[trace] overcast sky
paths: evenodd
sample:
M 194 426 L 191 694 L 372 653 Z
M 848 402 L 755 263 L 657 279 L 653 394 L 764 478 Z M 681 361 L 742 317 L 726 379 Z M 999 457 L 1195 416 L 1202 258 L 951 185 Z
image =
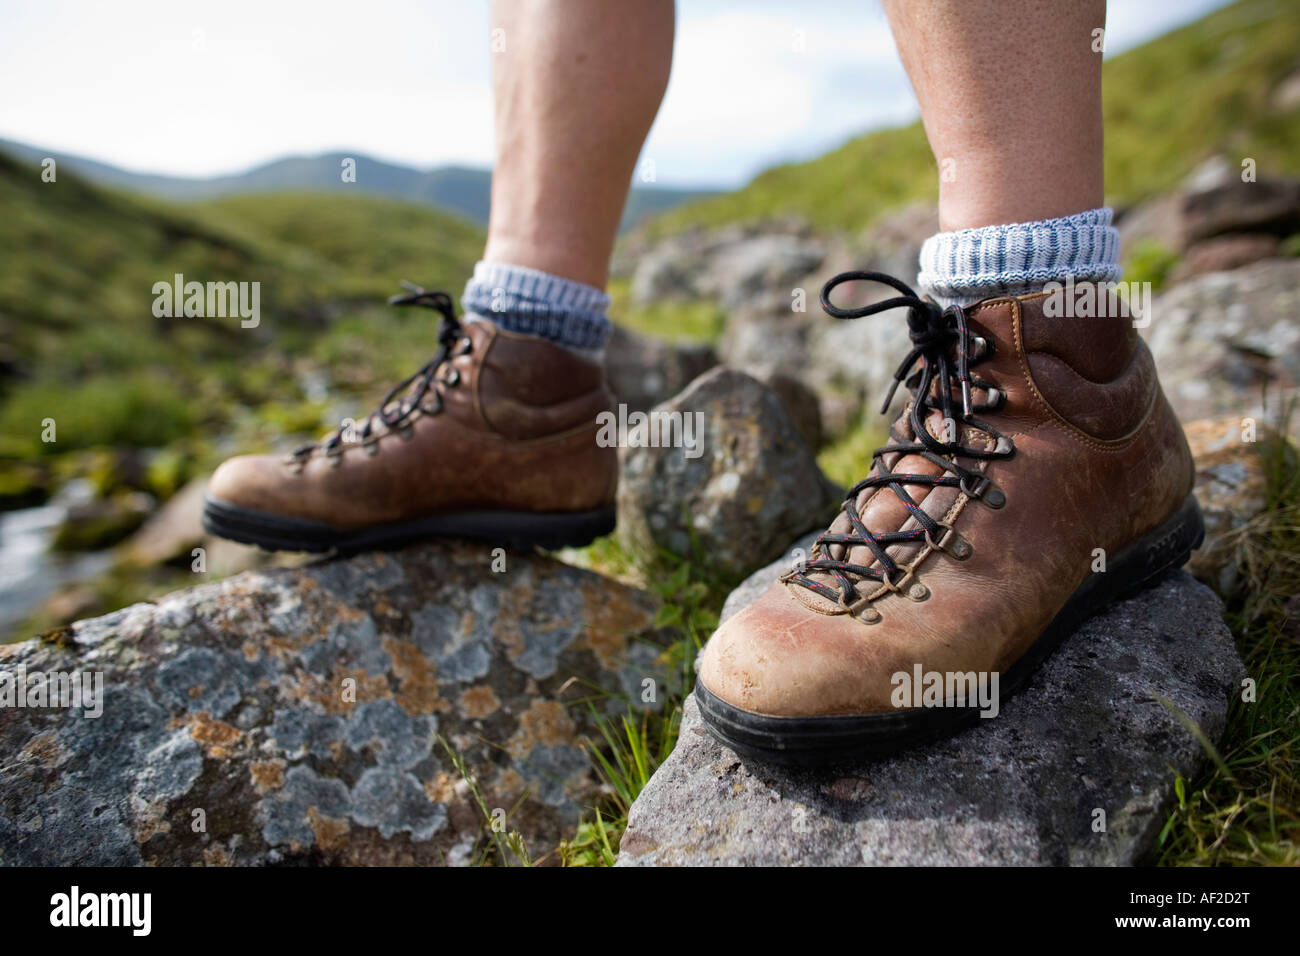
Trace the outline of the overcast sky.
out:
M 201 176 L 239 171 L 285 155 L 344 150 L 420 167 L 452 163 L 490 165 L 492 156 L 488 7 L 486 0 L 80 0 L 0 0 L 0 136 L 63 152 L 80 154 L 138 171 Z M 669 91 L 643 156 L 654 159 L 659 184 L 737 186 L 770 164 L 819 154 L 859 132 L 914 119 L 917 109 L 877 2 L 863 0 L 679 0 L 677 44 Z M 1111 0 L 1106 53 L 1112 55 L 1223 5 L 1225 0 Z M 796 31 L 802 31 L 803 52 L 794 51 Z

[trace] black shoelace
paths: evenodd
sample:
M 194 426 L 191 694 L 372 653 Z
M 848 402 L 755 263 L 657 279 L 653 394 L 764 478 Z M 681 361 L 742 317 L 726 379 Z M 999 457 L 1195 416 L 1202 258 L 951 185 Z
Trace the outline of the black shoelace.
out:
M 963 309 L 955 305 L 944 308 L 887 274 L 869 271 L 850 271 L 835 276 L 824 285 L 819 299 L 825 312 L 838 319 L 857 319 L 897 308 L 908 308 L 908 330 L 913 347 L 897 369 L 880 413 L 886 414 L 899 385 L 905 383 L 912 393 L 909 421 L 915 440 L 907 441 L 890 429 L 890 443 L 873 451 L 873 474 L 849 489 L 842 508 L 851 529 L 848 533 L 826 531 L 817 540 L 810 559 L 803 567 L 786 573 L 782 579 L 796 583 L 846 607 L 856 599 L 856 583 L 864 578 L 896 587 L 904 571 L 886 550 L 891 544 L 926 541 L 939 548 L 951 529 L 926 513 L 905 489 L 903 485 L 952 486 L 999 509 L 1006 500 L 983 474 L 960 466 L 955 460 L 960 456 L 972 459 L 1005 459 L 1014 454 L 1014 443 L 975 414 L 1000 408 L 1006 396 L 990 383 L 973 376 L 970 369 L 991 354 L 992 343 L 971 334 Z M 864 489 L 889 487 L 919 525 L 912 530 L 872 533 L 858 515 L 857 498 Z M 902 294 L 861 308 L 844 309 L 831 304 L 830 293 L 842 283 L 868 280 L 888 285 Z M 921 456 L 941 469 L 941 473 L 928 475 L 890 471 L 883 457 L 892 453 Z M 932 410 L 943 411 L 945 440 L 936 439 L 925 426 L 925 420 Z M 977 448 L 963 442 L 968 426 L 986 434 L 993 443 L 993 449 Z M 866 546 L 879 566 L 858 565 L 848 560 L 854 547 Z M 809 576 L 820 572 L 831 576 L 838 585 L 838 590 Z M 987 389 L 987 401 L 977 404 L 971 399 L 973 388 Z M 843 545 L 844 560 L 835 560 L 826 549 L 833 545 Z M 960 402 L 954 401 L 953 388 L 959 388 Z
M 439 370 L 450 359 L 470 351 L 469 340 L 455 314 L 454 303 L 448 294 L 438 291 L 430 291 L 404 281 L 407 293 L 391 297 L 387 304 L 400 307 L 419 306 L 434 309 L 442 315 L 438 336 L 439 348 L 435 355 L 419 369 L 391 389 L 376 409 L 366 416 L 357 433 L 362 444 L 369 450 L 374 449 L 375 421 L 392 431 L 401 431 L 407 420 L 417 408 L 435 414 L 442 410 L 442 398 L 437 386 Z M 303 463 L 318 448 L 331 457 L 340 453 L 343 443 L 343 429 L 338 428 L 321 441 L 307 443 L 294 450 L 290 457 L 293 462 Z M 444 381 L 449 387 L 458 384 L 459 374 L 454 369 Z M 428 409 L 423 404 L 430 394 L 435 399 L 434 407 Z M 416 387 L 406 396 L 413 383 Z M 399 395 L 404 397 L 395 403 Z

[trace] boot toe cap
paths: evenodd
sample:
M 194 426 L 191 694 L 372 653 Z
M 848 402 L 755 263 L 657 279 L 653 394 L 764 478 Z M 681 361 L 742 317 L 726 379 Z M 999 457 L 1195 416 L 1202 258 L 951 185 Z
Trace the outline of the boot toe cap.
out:
M 811 716 L 882 711 L 889 708 L 889 675 L 865 638 L 866 626 L 846 615 L 817 615 L 795 600 L 783 583 L 776 582 L 755 602 L 726 621 L 708 642 L 702 656 L 698 677 L 711 694 L 730 705 L 754 713 L 775 716 Z
M 266 511 L 276 511 L 275 506 L 281 496 L 277 493 L 277 485 L 281 483 L 274 480 L 280 467 L 278 459 L 263 455 L 246 455 L 228 459 L 219 466 L 210 479 L 207 490 L 208 496 L 236 506 Z

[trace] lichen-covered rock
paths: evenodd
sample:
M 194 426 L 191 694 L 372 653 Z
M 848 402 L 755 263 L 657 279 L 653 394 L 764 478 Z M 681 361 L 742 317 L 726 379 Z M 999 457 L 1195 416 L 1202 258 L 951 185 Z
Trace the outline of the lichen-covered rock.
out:
M 621 470 L 618 497 L 619 539 L 631 553 L 649 562 L 660 547 L 681 555 L 690 555 L 692 533 L 708 556 L 714 572 L 739 577 L 771 559 L 795 535 L 827 522 L 838 494 L 819 469 L 815 457 L 776 394 L 749 375 L 722 366 L 701 376 L 679 395 L 651 411 L 651 416 L 676 416 L 676 421 L 689 421 L 693 445 L 656 443 L 669 431 L 652 418 L 629 432 L 626 445 L 620 449 Z
M 0 673 L 102 673 L 102 714 L 89 717 L 88 708 L 9 706 L 0 709 L 0 864 L 452 864 L 470 861 L 486 822 L 438 737 L 463 757 L 491 809 L 501 808 L 537 856 L 552 849 L 572 828 L 597 787 L 580 739 L 592 730 L 587 700 L 640 699 L 644 679 L 666 680 L 656 660 L 667 635 L 651 628 L 657 601 L 650 595 L 546 558 L 451 542 L 288 569 L 256 571 L 142 604 L 20 644 L 0 646 Z
M 643 335 L 616 325 L 606 348 L 605 368 L 608 384 L 616 399 L 633 411 L 645 411 L 675 395 L 701 374 L 718 364 L 718 358 L 711 346 L 701 344 L 669 342 Z
M 1216 272 L 1228 271 L 1277 256 L 1281 244 L 1276 236 L 1254 233 L 1234 233 L 1201 240 L 1189 248 L 1171 270 L 1165 282 L 1171 286 L 1195 277 Z
M 1109 865 L 1141 863 L 1164 822 L 1161 810 L 1171 800 L 1176 772 L 1190 778 L 1205 756 L 1187 720 L 1213 741 L 1224 728 L 1229 697 L 1239 690 L 1243 670 L 1214 593 L 1181 571 L 1086 622 L 1051 658 L 1026 690 L 1002 704 L 1000 714 L 951 738 L 888 759 L 821 771 L 792 770 L 740 759 L 713 739 L 703 727 L 693 698 L 688 699 L 679 742 L 632 807 L 617 865 Z M 757 596 L 780 569 L 775 565 L 752 576 L 726 604 L 724 619 Z M 799 555 L 782 555 L 780 568 Z
M 1300 259 L 1271 259 L 1228 272 L 1208 274 L 1178 285 L 1153 301 L 1150 324 L 1143 330 L 1156 361 L 1162 383 L 1174 409 L 1184 422 L 1227 415 L 1265 420 L 1277 412 L 1277 397 L 1300 385 Z M 1260 405 L 1265 383 L 1272 399 L 1267 410 Z
M 1202 547 L 1192 555 L 1187 569 L 1199 579 L 1226 594 L 1236 584 L 1238 569 L 1235 557 L 1240 531 L 1267 506 L 1267 478 L 1263 461 L 1258 453 L 1261 441 L 1270 436 L 1262 424 L 1245 422 L 1236 415 L 1188 423 L 1185 431 L 1196 465 L 1195 490 L 1207 533 Z
M 791 301 L 793 289 L 803 278 L 816 270 L 827 257 L 827 244 L 821 240 L 777 233 L 758 235 L 725 245 L 713 255 L 707 272 L 700 279 L 701 292 L 717 299 L 725 308 L 734 308 L 757 302 L 770 302 L 787 309 Z

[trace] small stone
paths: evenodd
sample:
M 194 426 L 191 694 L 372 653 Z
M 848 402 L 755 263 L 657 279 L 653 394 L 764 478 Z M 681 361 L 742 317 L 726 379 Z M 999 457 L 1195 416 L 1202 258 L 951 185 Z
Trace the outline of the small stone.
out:
M 693 539 L 707 553 L 714 572 L 739 577 L 776 556 L 791 536 L 827 523 L 839 493 L 821 472 L 813 454 L 775 393 L 750 376 L 724 366 L 705 373 L 680 394 L 649 412 L 701 423 L 695 447 L 634 447 L 634 441 L 620 449 L 621 474 L 618 495 L 618 532 L 625 549 L 650 564 L 661 547 L 677 555 L 691 556 Z

